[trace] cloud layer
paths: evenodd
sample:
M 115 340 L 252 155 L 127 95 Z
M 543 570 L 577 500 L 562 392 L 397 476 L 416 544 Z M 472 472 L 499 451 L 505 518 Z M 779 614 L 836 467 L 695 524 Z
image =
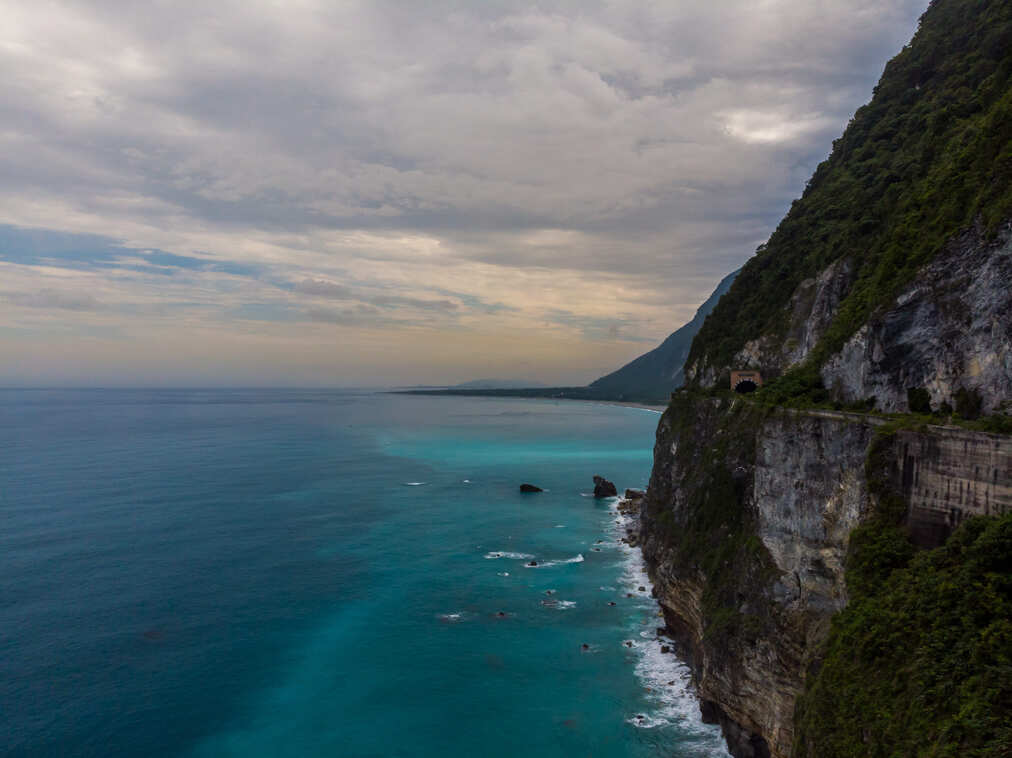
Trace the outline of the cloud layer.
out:
M 123 1 L 0 4 L 6 24 L 0 36 L 0 224 L 1 381 L 355 383 L 457 380 L 502 373 L 555 382 L 584 382 L 618 365 L 684 322 L 722 275 L 741 264 L 769 233 L 857 106 L 867 100 L 883 65 L 911 36 L 924 1 L 543 2 L 536 7 L 506 2 L 242 2 L 139 4 Z

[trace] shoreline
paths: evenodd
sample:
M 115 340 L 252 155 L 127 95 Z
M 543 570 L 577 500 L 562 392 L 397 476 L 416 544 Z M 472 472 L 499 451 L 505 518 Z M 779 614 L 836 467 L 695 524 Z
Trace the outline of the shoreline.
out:
M 633 401 L 606 401 L 584 400 L 580 402 L 586 402 L 599 405 L 622 407 L 644 410 L 663 414 L 667 409 L 668 405 L 642 403 Z
M 614 394 L 594 391 L 587 387 L 553 387 L 547 388 L 513 389 L 467 389 L 451 388 L 429 389 L 399 389 L 383 390 L 384 394 L 421 395 L 436 396 L 509 398 L 578 401 L 607 404 L 626 405 L 654 410 L 666 408 L 669 398 L 642 396 L 638 399 L 625 399 Z
M 655 591 L 639 542 L 640 506 L 645 493 L 641 492 L 640 497 L 619 496 L 613 499 L 610 509 L 617 546 L 625 556 L 623 573 L 620 581 L 629 597 L 637 597 L 650 605 L 641 609 L 656 621 L 648 623 L 645 615 L 625 644 L 639 654 L 633 671 L 650 695 L 652 709 L 642 714 L 633 714 L 626 720 L 631 726 L 644 729 L 661 728 L 677 725 L 684 735 L 696 742 L 696 748 L 711 756 L 731 757 L 719 725 L 706 721 L 688 662 L 681 657 L 675 637 L 668 627 Z

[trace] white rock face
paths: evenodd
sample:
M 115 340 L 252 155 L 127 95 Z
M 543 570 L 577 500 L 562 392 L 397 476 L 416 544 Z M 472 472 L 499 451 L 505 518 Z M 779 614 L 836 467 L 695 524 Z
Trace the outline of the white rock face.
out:
M 867 510 L 868 496 L 864 473 L 864 457 L 873 433 L 873 427 L 844 420 L 781 413 L 767 421 L 758 438 L 754 476 L 754 500 L 759 523 L 759 536 L 783 574 L 774 589 L 778 602 L 789 608 L 834 612 L 847 603 L 843 566 L 850 532 L 858 523 Z
M 774 368 L 778 370 L 801 363 L 815 347 L 832 321 L 841 302 L 849 290 L 852 280 L 853 267 L 851 259 L 841 259 L 830 265 L 817 276 L 803 281 L 794 292 L 787 307 L 791 313 L 789 330 L 786 337 L 781 339 L 768 335 L 749 341 L 735 357 L 734 368 L 760 370 Z
M 835 400 L 854 404 L 874 397 L 879 410 L 902 412 L 908 411 L 907 389 L 926 388 L 936 411 L 943 402 L 955 406 L 955 394 L 962 389 L 980 396 L 981 412 L 989 414 L 1012 402 L 1012 224 L 1006 224 L 997 241 L 987 242 L 979 230 L 971 230 L 952 240 L 933 262 L 925 266 L 889 307 L 873 315 L 821 369 L 823 382 Z M 785 307 L 786 333 L 760 335 L 746 343 L 735 356 L 732 367 L 698 363 L 686 367 L 686 378 L 711 387 L 728 369 L 755 369 L 774 377 L 808 358 L 835 318 L 855 279 L 852 261 L 843 258 L 799 285 Z
M 936 261 L 922 269 L 910 287 L 903 291 L 892 308 L 861 328 L 822 368 L 823 383 L 843 402 L 857 402 L 875 396 L 879 410 L 907 412 L 907 388 L 926 388 L 935 409 L 944 401 L 954 405 L 954 395 L 960 388 L 979 394 L 983 413 L 991 413 L 1012 397 L 1012 240 L 1007 238 L 1001 246 L 989 246 L 973 231 L 954 241 Z

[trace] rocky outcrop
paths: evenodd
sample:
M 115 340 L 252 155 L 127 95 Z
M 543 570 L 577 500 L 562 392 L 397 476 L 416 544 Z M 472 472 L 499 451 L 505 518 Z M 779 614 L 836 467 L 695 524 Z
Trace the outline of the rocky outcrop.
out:
M 950 241 L 931 263 L 923 267 L 897 297 L 855 332 L 840 350 L 826 357 L 820 368 L 821 379 L 833 400 L 850 405 L 874 399 L 877 409 L 889 412 L 909 412 L 908 389 L 926 389 L 933 409 L 958 406 L 960 394 L 969 392 L 978 413 L 989 414 L 1012 405 L 1012 224 L 1005 224 L 996 239 L 988 240 L 980 228 L 970 229 Z M 696 363 L 686 368 L 686 377 L 704 386 L 716 385 L 729 369 L 758 369 L 769 379 L 808 360 L 833 321 L 853 285 L 853 263 L 845 257 L 828 266 L 818 276 L 802 281 L 784 307 L 783 330 L 754 337 L 735 356 L 731 367 Z
M 786 335 L 764 335 L 748 342 L 735 356 L 733 369 L 757 369 L 773 376 L 805 360 L 816 346 L 835 316 L 839 305 L 848 293 L 853 281 L 853 265 L 851 259 L 841 259 L 827 267 L 819 276 L 804 280 L 794 292 L 787 307 L 790 314 Z M 703 384 L 713 384 L 716 380 L 714 369 L 710 369 L 709 374 L 703 378 Z
M 978 230 L 970 230 L 951 242 L 935 261 L 923 268 L 890 309 L 869 321 L 821 369 L 823 382 L 840 401 L 853 402 L 875 397 L 878 409 L 907 412 L 907 389 L 926 388 L 936 411 L 944 402 L 954 406 L 959 390 L 979 396 L 982 413 L 992 413 L 1012 397 L 1012 231 L 1007 226 L 998 241 L 989 244 Z
M 1012 223 L 1006 223 L 995 239 L 988 239 L 981 228 L 969 229 L 948 242 L 931 263 L 924 266 L 890 304 L 880 309 L 835 352 L 821 360 L 820 375 L 832 399 L 848 405 L 874 400 L 877 409 L 889 412 L 909 412 L 908 389 L 926 389 L 932 408 L 957 407 L 961 395 L 971 397 L 975 412 L 987 414 L 1012 406 Z M 809 359 L 839 312 L 854 283 L 853 262 L 845 257 L 828 266 L 817 276 L 801 282 L 785 306 L 780 330 L 755 336 L 736 353 L 730 367 L 697 362 L 685 367 L 688 380 L 707 387 L 720 383 L 729 369 L 757 369 L 770 379 Z
M 865 461 L 873 446 L 905 500 L 910 533 L 929 531 L 937 540 L 969 513 L 998 513 L 1012 510 L 1012 444 L 1007 437 L 948 427 L 924 427 L 885 434 L 877 417 L 851 413 L 762 409 L 743 399 L 719 399 L 682 393 L 663 416 L 658 429 L 650 485 L 641 507 L 640 539 L 669 629 L 688 659 L 708 718 L 721 723 L 734 756 L 789 756 L 794 738 L 794 703 L 804 687 L 806 672 L 822 653 L 832 615 L 848 603 L 844 571 L 850 533 L 875 507 L 877 496 L 870 488 Z M 939 504 L 957 505 L 964 510 L 953 516 Z
M 522 483 L 519 488 L 521 493 L 536 493 L 543 492 L 543 489 L 535 485 L 527 483 Z
M 593 476 L 594 488 L 594 497 L 599 498 L 617 496 L 618 493 L 615 484 L 598 475 Z

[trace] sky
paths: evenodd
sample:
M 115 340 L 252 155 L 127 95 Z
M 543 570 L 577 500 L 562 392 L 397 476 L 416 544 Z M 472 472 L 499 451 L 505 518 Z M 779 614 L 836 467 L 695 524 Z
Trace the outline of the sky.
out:
M 0 386 L 359 386 L 452 383 L 492 376 L 580 386 L 645 352 L 686 321 L 723 276 L 743 264 L 774 228 L 858 106 L 868 101 L 884 64 L 910 40 L 926 0 L 601 0 L 518 2 L 247 0 L 151 1 L 0 0 Z

